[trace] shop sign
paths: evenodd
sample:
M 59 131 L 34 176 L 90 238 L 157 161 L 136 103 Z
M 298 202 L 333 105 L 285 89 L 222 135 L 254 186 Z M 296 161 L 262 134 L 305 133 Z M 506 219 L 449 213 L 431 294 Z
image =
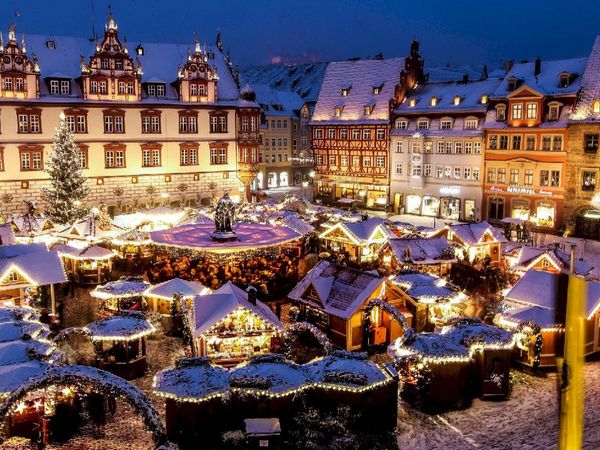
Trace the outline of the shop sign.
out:
M 551 191 L 545 190 L 544 189 L 536 190 L 532 188 L 521 186 L 508 186 L 507 188 L 503 188 L 498 186 L 491 186 L 488 190 L 492 192 L 505 192 L 513 194 L 538 195 L 548 196 L 552 196 L 555 194 Z
M 439 190 L 439 191 L 441 195 L 454 196 L 458 196 L 460 193 L 460 187 L 458 186 L 442 186 Z

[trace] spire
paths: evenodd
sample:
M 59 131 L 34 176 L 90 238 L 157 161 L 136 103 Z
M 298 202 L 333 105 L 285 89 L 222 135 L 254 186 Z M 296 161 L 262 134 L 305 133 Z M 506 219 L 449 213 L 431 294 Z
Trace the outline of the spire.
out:
M 15 25 L 16 24 L 12 23 L 9 25 L 8 34 L 8 40 L 11 41 L 16 41 Z
M 216 45 L 218 49 L 222 52 L 224 48 L 223 49 L 223 44 L 220 30 L 218 30 L 216 40 Z
M 0 29 L 0 51 L 2 51 L 4 47 L 3 42 L 3 33 Z
M 200 44 L 196 32 L 194 32 L 194 37 L 195 49 L 195 53 L 200 53 L 201 51 Z
M 112 14 L 112 8 L 110 4 L 108 6 L 109 12 L 108 17 L 108 21 L 105 27 L 106 30 L 114 30 L 116 31 L 118 27 L 117 26 L 116 22 Z

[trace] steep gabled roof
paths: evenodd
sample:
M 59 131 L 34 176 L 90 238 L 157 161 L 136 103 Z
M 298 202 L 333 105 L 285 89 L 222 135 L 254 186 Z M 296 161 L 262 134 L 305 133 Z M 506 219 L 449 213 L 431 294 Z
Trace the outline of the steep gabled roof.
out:
M 0 246 L 0 279 L 2 279 L 14 270 L 32 284 L 44 285 L 67 282 L 67 279 L 62 262 L 57 252 L 49 251 L 44 243 L 35 243 L 31 244 L 19 244 L 4 246 Z
M 395 58 L 386 60 L 364 60 L 331 62 L 328 66 L 312 119 L 313 125 L 331 123 L 389 123 L 389 102 L 394 96 L 395 86 L 399 83 L 401 71 L 405 68 L 405 58 Z M 365 115 L 364 107 L 374 101 L 374 107 L 369 115 Z M 335 108 L 343 107 L 341 115 L 336 117 Z M 373 87 L 382 87 L 378 94 L 373 93 Z M 343 97 L 341 89 L 347 89 L 347 95 Z
M 185 280 L 179 278 L 175 278 L 150 287 L 144 292 L 144 296 L 153 297 L 173 298 L 176 293 L 181 293 L 184 298 L 210 294 L 213 291 L 198 282 Z
M 477 223 L 457 224 L 452 224 L 445 227 L 434 233 L 433 236 L 439 235 L 446 230 L 452 231 L 453 234 L 464 244 L 470 246 L 476 245 L 482 243 L 485 236 L 492 238 L 495 242 L 504 243 L 508 241 L 501 231 L 494 227 L 486 221 L 482 221 Z
M 396 259 L 400 262 L 407 260 L 415 264 L 437 264 L 441 262 L 457 262 L 451 251 L 451 245 L 444 236 L 429 238 L 398 238 L 390 239 L 388 243 Z
M 378 232 L 382 234 L 383 238 L 387 238 L 387 239 L 395 237 L 394 233 L 388 228 L 384 219 L 376 217 L 372 217 L 366 220 L 354 222 L 340 222 L 338 223 L 321 234 L 320 238 L 325 238 L 336 230 L 340 230 L 351 238 L 350 239 L 360 243 L 366 243 L 375 236 Z
M 349 319 L 381 285 L 383 278 L 375 274 L 331 263 L 322 259 L 296 286 L 287 296 L 292 300 L 298 301 L 324 310 L 330 314 L 343 319 Z M 321 304 L 316 303 L 308 298 L 307 294 L 311 288 L 315 290 L 319 297 Z
M 513 252 L 517 252 L 517 258 L 515 262 L 515 268 L 522 270 L 528 270 L 538 263 L 541 259 L 546 258 L 556 269 L 564 273 L 568 273 L 570 269 L 570 256 L 555 246 L 548 248 L 532 247 L 523 245 L 520 249 L 514 249 Z M 593 267 L 590 263 L 582 259 L 575 258 L 574 274 L 579 275 L 587 275 L 592 271 Z
M 600 101 L 600 36 L 597 36 L 584 70 L 581 82 L 582 89 L 578 100 L 574 110 L 570 117 L 570 121 L 576 121 L 595 122 L 600 121 L 600 111 L 594 113 L 594 102 Z

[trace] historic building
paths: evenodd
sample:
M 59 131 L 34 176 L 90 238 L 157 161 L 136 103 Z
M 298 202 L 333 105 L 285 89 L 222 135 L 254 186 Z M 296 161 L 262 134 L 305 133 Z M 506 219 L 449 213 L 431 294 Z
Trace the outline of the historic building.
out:
M 489 108 L 484 126 L 485 150 L 485 168 L 483 190 L 483 218 L 496 222 L 506 217 L 528 220 L 541 230 L 558 231 L 562 226 L 563 215 L 567 188 L 566 165 L 568 151 L 567 123 L 581 87 L 581 80 L 587 58 L 552 61 L 542 61 L 538 58 L 533 62 L 521 63 L 508 66 L 506 75 L 497 89 L 491 94 Z
M 485 68 L 477 80 L 470 80 L 468 74 L 463 75 L 462 81 L 422 83 L 410 92 L 405 100 L 394 109 L 393 127 L 390 133 L 390 156 L 391 160 L 390 181 L 391 200 L 395 211 L 454 220 L 474 221 L 481 218 L 483 151 L 483 126 L 490 96 L 500 83 L 499 78 L 488 79 Z
M 297 112 L 301 107 L 303 102 L 297 94 L 291 91 L 282 91 L 274 90 L 270 86 L 262 84 L 256 84 L 251 87 L 256 94 L 256 101 L 260 105 L 262 118 L 260 128 L 261 141 L 260 154 L 260 171 L 253 187 L 260 189 L 265 189 L 281 187 L 287 187 L 292 185 L 293 127 L 298 127 L 299 123 Z
M 316 196 L 324 201 L 358 202 L 369 208 L 386 208 L 389 201 L 389 146 L 390 108 L 403 100 L 405 95 L 423 76 L 423 60 L 419 54 L 419 44 L 413 41 L 409 58 L 361 60 L 332 62 L 328 66 L 312 119 L 312 144 L 315 161 Z
M 600 170 L 599 142 L 600 138 L 600 37 L 597 37 L 583 74 L 581 83 L 582 89 L 577 105 L 568 123 L 568 144 L 566 182 L 567 187 L 564 214 L 564 220 L 567 231 L 581 237 L 600 239 L 600 197 L 596 194 Z
M 115 19 L 110 14 L 102 38 L 93 43 L 84 38 L 31 35 L 18 40 L 12 25 L 6 42 L 0 41 L 0 213 L 13 213 L 21 209 L 23 200 L 39 200 L 41 189 L 48 184 L 44 168 L 62 112 L 80 147 L 80 162 L 91 190 L 88 202 L 91 206 L 104 202 L 114 211 L 127 209 L 149 201 L 190 204 L 209 199 L 220 192 L 229 190 L 237 198 L 248 188 L 258 169 L 259 129 L 260 118 L 258 105 L 250 99 L 241 98 L 237 83 L 237 72 L 224 52 L 219 35 L 216 46 L 201 45 L 197 39 L 190 45 L 141 43 L 131 48 L 121 39 Z
M 312 182 L 314 175 L 314 161 L 313 157 L 311 136 L 309 124 L 312 118 L 316 102 L 310 101 L 303 104 L 298 113 L 298 119 L 292 122 L 292 175 L 294 185 L 299 186 L 306 182 Z

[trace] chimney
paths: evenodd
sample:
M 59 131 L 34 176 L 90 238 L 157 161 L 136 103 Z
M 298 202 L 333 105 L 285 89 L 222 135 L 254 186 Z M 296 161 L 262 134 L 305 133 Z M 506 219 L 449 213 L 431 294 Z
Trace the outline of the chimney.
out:
M 253 305 L 257 305 L 257 290 L 254 286 L 250 286 L 246 289 L 248 301 Z
M 514 63 L 512 59 L 511 59 L 507 60 L 506 60 L 504 64 L 504 69 L 506 75 L 512 68 Z
M 469 75 L 467 74 L 463 74 L 462 82 L 464 83 L 468 83 L 469 81 Z
M 541 72 L 541 60 L 538 56 L 535 60 L 534 65 L 534 75 L 538 76 Z

